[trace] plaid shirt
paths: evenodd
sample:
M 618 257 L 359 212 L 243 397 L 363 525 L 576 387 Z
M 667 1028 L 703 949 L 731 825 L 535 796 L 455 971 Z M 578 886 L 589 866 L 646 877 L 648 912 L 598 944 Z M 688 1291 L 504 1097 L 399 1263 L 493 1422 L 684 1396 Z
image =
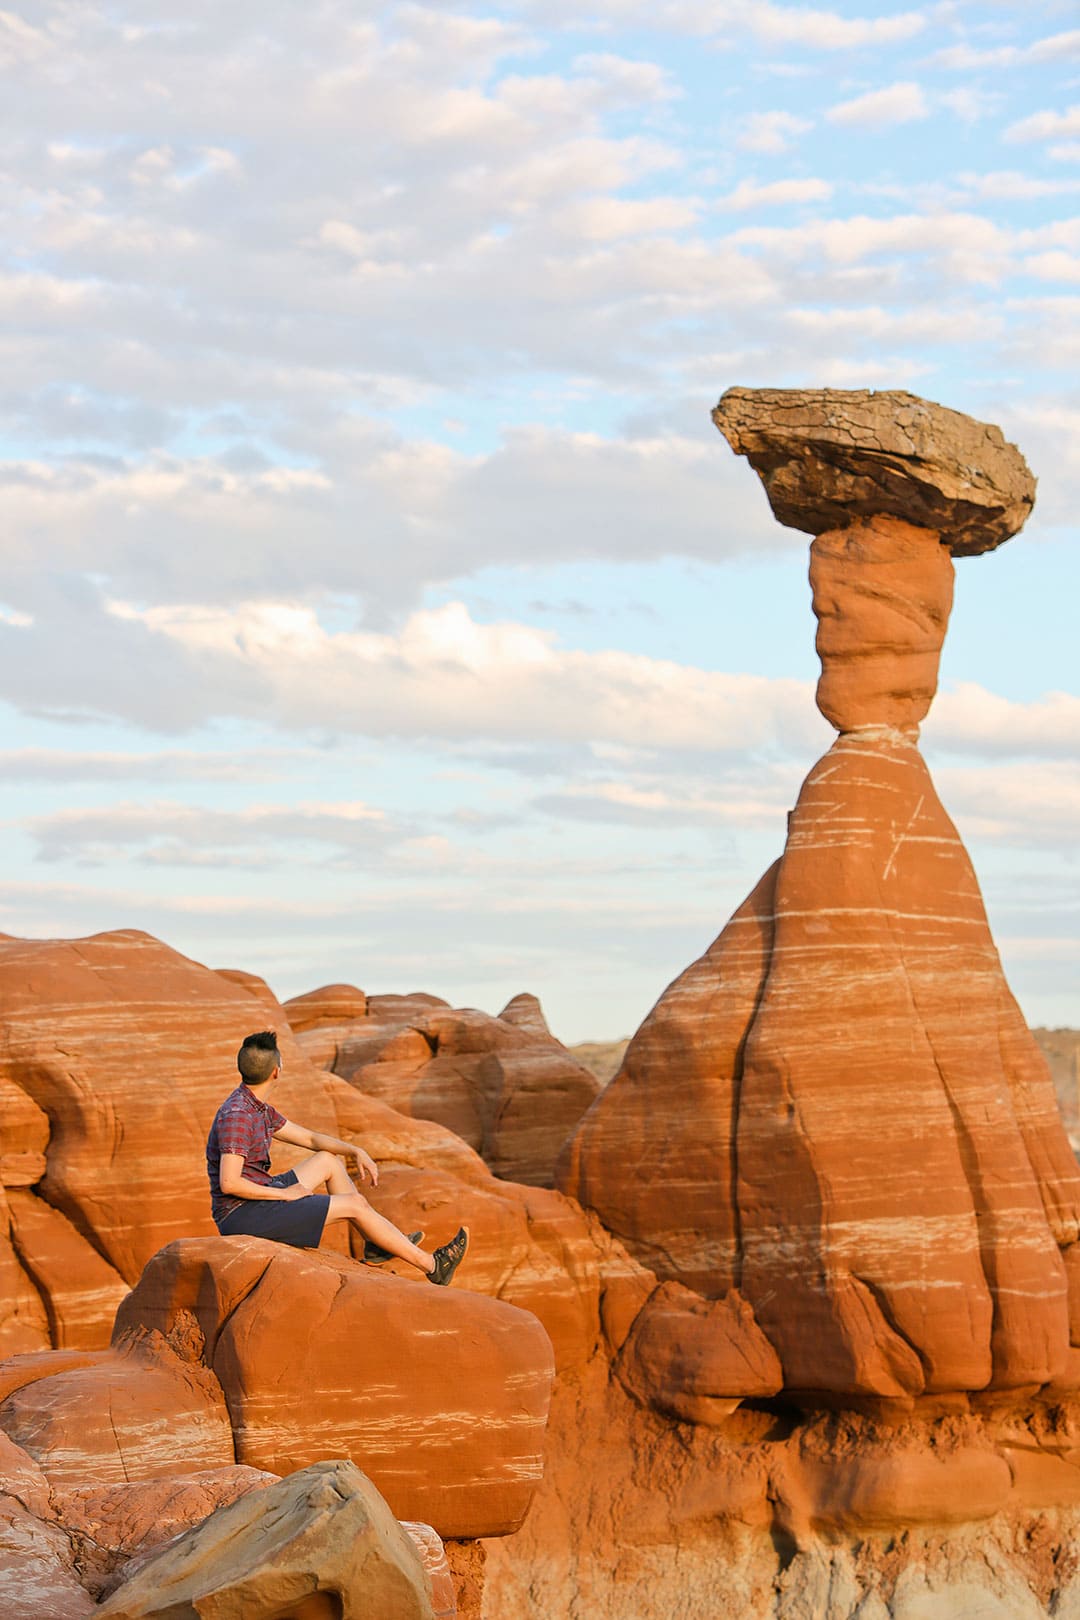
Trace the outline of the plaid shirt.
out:
M 260 1101 L 243 1083 L 233 1091 L 217 1111 L 207 1139 L 206 1160 L 211 1192 L 212 1216 L 217 1224 L 243 1203 L 243 1199 L 223 1196 L 220 1187 L 220 1161 L 223 1154 L 240 1154 L 243 1158 L 242 1175 L 246 1180 L 268 1186 L 274 1179 L 270 1173 L 270 1145 L 272 1137 L 288 1120 L 270 1104 Z

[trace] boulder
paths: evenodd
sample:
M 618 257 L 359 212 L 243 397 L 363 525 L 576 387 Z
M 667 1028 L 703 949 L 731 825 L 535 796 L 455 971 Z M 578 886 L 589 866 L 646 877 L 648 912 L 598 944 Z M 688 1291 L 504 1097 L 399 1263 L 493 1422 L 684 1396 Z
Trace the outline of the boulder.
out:
M 655 1291 L 637 1317 L 616 1367 L 621 1383 L 638 1400 L 681 1421 L 706 1424 L 722 1423 L 746 1397 L 772 1397 L 783 1388 L 783 1373 L 778 1356 L 754 1319 L 753 1311 L 737 1291 L 709 1301 L 679 1283 L 666 1282 Z
M 347 1461 L 321 1461 L 258 1493 L 250 1493 L 215 1512 L 140 1566 L 97 1611 L 102 1620 L 252 1620 L 258 1616 L 292 1615 L 313 1620 L 433 1620 L 430 1582 L 415 1543 L 396 1521 L 370 1480 Z
M 541 1474 L 543 1437 L 554 1367 L 548 1338 L 534 1316 L 498 1300 L 384 1274 L 341 1257 L 248 1238 L 178 1240 L 157 1255 L 117 1315 L 119 1340 L 136 1327 L 165 1336 L 194 1318 L 205 1341 L 204 1360 L 224 1389 L 235 1437 L 237 1462 L 283 1475 L 330 1454 L 347 1456 L 364 1469 L 400 1517 L 425 1521 L 445 1536 L 503 1536 L 519 1526 Z
M 241 1466 L 232 1466 L 105 1485 L 90 1483 L 58 1489 L 54 1494 L 56 1517 L 79 1552 L 80 1578 L 95 1597 L 107 1596 L 126 1576 L 127 1569 L 155 1555 L 158 1548 L 205 1520 L 211 1513 L 253 1491 L 278 1483 L 277 1475 Z
M 713 421 L 736 453 L 746 456 L 762 480 L 774 514 L 780 523 L 814 534 L 841 528 L 862 517 L 895 517 L 935 532 L 955 555 L 975 554 L 998 546 L 1020 530 L 1035 502 L 1035 481 L 1018 449 L 1003 438 L 1000 429 L 906 392 L 821 389 L 762 389 L 730 388 L 713 411 Z

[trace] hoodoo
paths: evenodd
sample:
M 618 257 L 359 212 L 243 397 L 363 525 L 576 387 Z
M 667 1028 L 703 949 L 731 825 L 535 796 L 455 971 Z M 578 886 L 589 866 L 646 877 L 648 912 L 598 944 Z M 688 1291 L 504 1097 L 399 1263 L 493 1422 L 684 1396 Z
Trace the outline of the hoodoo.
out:
M 1018 530 L 1032 508 L 1035 483 L 1020 453 L 993 428 L 906 393 L 730 389 L 713 413 L 717 427 L 758 472 L 779 521 L 812 533 L 810 577 L 822 669 L 816 701 L 840 736 L 810 772 L 790 816 L 785 850 L 707 952 L 667 989 L 629 1047 L 621 1071 L 583 1120 L 564 1159 L 561 1186 L 591 1207 L 653 1272 L 714 1298 L 730 1295 L 778 1353 L 787 1390 L 889 1398 L 1039 1385 L 1061 1375 L 1080 1330 L 1076 1285 L 1070 1323 L 1069 1279 L 1080 1280 L 1080 1174 L 1060 1121 L 1048 1070 L 1004 979 L 969 856 L 939 800 L 917 745 L 919 724 L 931 705 L 953 595 L 953 559 L 995 548 Z

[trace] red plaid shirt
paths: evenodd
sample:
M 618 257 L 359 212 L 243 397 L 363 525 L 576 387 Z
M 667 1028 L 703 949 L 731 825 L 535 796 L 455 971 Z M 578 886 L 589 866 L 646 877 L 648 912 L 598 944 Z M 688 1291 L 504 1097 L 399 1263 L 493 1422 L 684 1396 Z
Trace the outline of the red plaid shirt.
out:
M 270 1173 L 270 1144 L 274 1134 L 288 1122 L 271 1104 L 262 1102 L 244 1085 L 239 1085 L 229 1096 L 217 1111 L 208 1136 L 206 1148 L 207 1171 L 210 1183 L 213 1219 L 218 1223 L 244 1202 L 240 1198 L 223 1196 L 220 1187 L 220 1161 L 223 1153 L 240 1154 L 243 1158 L 242 1177 L 262 1185 L 270 1185 L 274 1179 Z

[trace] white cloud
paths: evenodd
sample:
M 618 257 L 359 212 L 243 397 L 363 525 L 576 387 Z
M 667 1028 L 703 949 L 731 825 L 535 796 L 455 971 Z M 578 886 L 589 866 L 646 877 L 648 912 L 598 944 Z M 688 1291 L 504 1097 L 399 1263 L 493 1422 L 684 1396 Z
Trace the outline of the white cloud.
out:
M 1074 851 L 1080 815 L 1080 769 L 1073 761 L 1025 762 L 965 769 L 947 765 L 933 771 L 941 797 L 957 820 L 964 835 L 989 841 L 1029 847 L 1036 839 L 1042 848 Z
M 167 801 L 119 803 L 94 808 L 65 809 L 29 817 L 14 824 L 34 840 L 38 859 L 47 862 L 71 861 L 92 866 L 121 859 L 153 866 L 198 866 L 211 867 L 262 866 L 281 863 L 283 846 L 301 845 L 325 858 L 331 850 L 366 864 L 390 843 L 408 837 L 408 828 L 391 824 L 384 812 L 359 802 L 248 805 L 239 811 Z
M 776 154 L 787 152 L 799 137 L 814 127 L 811 121 L 783 110 L 752 113 L 746 121 L 738 138 L 737 145 L 744 150 Z
M 312 611 L 284 603 L 260 602 L 235 609 L 137 608 L 117 603 L 111 609 L 117 621 L 183 653 L 186 664 L 214 670 L 213 690 L 204 692 L 205 719 L 214 714 L 261 714 L 267 723 L 298 731 L 322 728 L 387 737 L 576 742 L 605 741 L 670 749 L 716 750 L 759 746 L 763 738 L 795 735 L 818 728 L 801 682 L 710 672 L 615 650 L 589 653 L 561 647 L 553 634 L 519 623 L 481 624 L 459 603 L 411 615 L 398 633 L 327 632 Z
M 814 7 L 775 4 L 772 0 L 594 0 L 588 11 L 589 21 L 646 26 L 679 34 L 729 37 L 745 33 L 770 48 L 795 46 L 824 51 L 840 51 L 900 43 L 918 35 L 926 25 L 926 15 L 919 11 L 904 11 L 881 16 L 845 16 L 837 12 Z M 533 0 L 532 13 L 548 22 L 555 18 L 580 27 L 582 19 L 580 8 L 566 0 Z
M 1063 112 L 1044 110 L 1017 121 L 1008 126 L 1004 133 L 1004 140 L 1015 142 L 1027 142 L 1080 135 L 1080 104 L 1075 104 Z
M 832 195 L 833 185 L 819 178 L 792 178 L 761 184 L 748 180 L 742 181 L 733 191 L 721 200 L 723 206 L 735 210 L 743 210 L 765 206 L 787 207 L 810 203 L 827 201 Z
M 782 6 L 751 0 L 750 4 L 731 8 L 741 13 L 747 26 L 766 43 L 778 45 L 797 44 L 825 50 L 842 50 L 874 45 L 894 44 L 914 37 L 925 27 L 924 13 L 911 11 L 876 17 L 845 17 L 833 12 L 800 6 Z
M 910 81 L 902 81 L 861 95 L 828 108 L 825 116 L 830 122 L 846 127 L 879 129 L 923 119 L 929 116 L 930 109 L 920 85 Z
M 1028 256 L 1022 261 L 1024 270 L 1029 274 L 1041 280 L 1080 283 L 1080 256 L 1072 255 L 1060 250 Z
M 1009 45 L 981 48 L 964 43 L 935 52 L 929 60 L 935 66 L 960 72 L 966 72 L 1069 60 L 1080 56 L 1080 30 L 1069 30 L 1039 39 L 1025 46 Z
M 1072 758 L 1080 751 L 1080 697 L 1066 692 L 1051 692 L 1032 702 L 1019 702 L 989 691 L 973 682 L 961 682 L 939 694 L 924 727 L 925 735 L 936 749 L 997 756 Z
M 31 747 L 0 750 L 0 776 L 6 783 L 56 782 L 60 784 L 121 781 L 246 783 L 293 780 L 298 771 L 314 768 L 319 756 L 311 749 L 265 749 L 216 753 L 202 750 L 170 750 L 146 752 L 64 750 L 59 748 Z
M 135 461 L 0 464 L 7 525 L 6 557 L 12 609 L 31 615 L 41 594 L 52 589 L 40 571 L 95 574 L 117 595 L 150 602 L 231 600 L 265 592 L 313 597 L 326 592 L 354 593 L 370 606 L 407 604 L 431 582 L 450 580 L 491 563 L 539 566 L 583 556 L 631 560 L 677 554 L 709 558 L 798 543 L 773 522 L 757 484 L 727 452 L 708 421 L 709 394 L 700 405 L 701 439 L 675 435 L 610 440 L 537 427 L 520 429 L 490 455 L 465 455 L 431 441 L 403 441 L 363 423 L 342 423 L 323 448 L 324 468 L 230 467 L 219 460 L 150 456 Z

